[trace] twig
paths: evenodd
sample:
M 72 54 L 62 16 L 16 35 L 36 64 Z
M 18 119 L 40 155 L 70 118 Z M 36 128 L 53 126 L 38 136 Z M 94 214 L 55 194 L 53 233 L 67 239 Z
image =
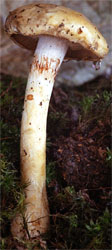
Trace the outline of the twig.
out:
M 12 137 L 3 137 L 5 138 L 0 138 L 0 140 L 3 140 L 12 139 Z
M 111 189 L 111 187 L 102 187 L 98 188 L 88 189 L 84 189 L 87 191 L 94 190 L 100 190 Z
M 9 93 L 7 92 L 11 89 L 12 85 L 13 82 L 11 81 L 8 88 L 4 91 L 1 93 L 0 97 L 2 97 L 7 93 Z

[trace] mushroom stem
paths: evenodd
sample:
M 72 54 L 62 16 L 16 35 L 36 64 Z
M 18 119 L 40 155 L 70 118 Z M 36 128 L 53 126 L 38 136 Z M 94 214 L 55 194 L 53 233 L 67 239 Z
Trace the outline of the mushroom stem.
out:
M 55 78 L 58 71 L 65 55 L 67 51 L 68 46 L 65 40 L 49 36 L 40 36 L 36 50 L 34 55 L 26 89 L 24 104 L 24 108 L 22 117 L 21 134 L 21 149 L 20 153 L 21 157 L 21 166 L 22 182 L 28 182 L 29 184 L 25 191 L 25 202 L 26 206 L 25 215 L 25 220 L 27 224 L 27 230 L 30 237 L 34 237 L 38 235 L 38 230 L 40 233 L 44 233 L 48 230 L 49 220 L 49 209 L 46 192 L 46 125 L 49 103 L 52 91 Z M 13 235 L 20 238 L 23 235 L 27 234 L 23 228 L 23 221 L 19 214 L 13 221 L 12 226 L 12 231 Z

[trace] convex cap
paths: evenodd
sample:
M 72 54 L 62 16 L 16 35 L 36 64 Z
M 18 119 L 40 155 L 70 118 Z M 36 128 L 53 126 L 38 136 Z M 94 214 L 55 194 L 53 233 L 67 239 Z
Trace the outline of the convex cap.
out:
M 82 14 L 68 8 L 51 4 L 28 4 L 30 5 L 23 6 L 16 9 L 10 13 L 6 20 L 5 29 L 8 34 L 12 40 L 21 46 L 27 49 L 31 50 L 35 50 L 38 41 L 39 35 L 46 35 L 58 37 L 64 39 L 68 41 L 69 48 L 65 57 L 65 59 L 68 59 L 97 61 L 103 58 L 108 52 L 108 46 L 105 39 L 94 25 L 84 16 Z

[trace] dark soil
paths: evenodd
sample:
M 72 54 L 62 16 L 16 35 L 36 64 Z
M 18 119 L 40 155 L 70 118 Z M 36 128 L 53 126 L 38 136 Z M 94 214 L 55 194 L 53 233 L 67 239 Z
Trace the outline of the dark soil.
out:
M 109 170 L 108 165 L 105 161 L 107 154 L 107 148 L 111 148 L 110 141 L 111 130 L 110 125 L 110 106 L 106 102 L 106 107 L 101 93 L 105 90 L 104 86 L 106 86 L 106 91 L 110 89 L 109 81 L 103 77 L 99 77 L 95 81 L 85 84 L 84 87 L 77 88 L 69 88 L 69 93 L 67 88 L 63 90 L 59 88 L 55 88 L 52 95 L 49 112 L 50 116 L 53 112 L 55 116 L 58 113 L 63 112 L 63 117 L 58 117 L 54 125 L 49 118 L 48 119 L 48 136 L 52 142 L 53 146 L 50 150 L 47 158 L 56 161 L 56 167 L 58 172 L 62 179 L 64 185 L 73 185 L 77 191 L 81 189 L 92 189 L 105 188 L 110 185 Z M 90 95 L 94 96 L 94 102 L 90 109 L 87 115 L 82 114 L 81 108 L 78 104 L 84 96 L 90 96 Z M 74 99 L 74 104 L 70 106 L 70 98 Z M 100 96 L 99 100 L 95 99 L 95 95 Z M 63 124 L 59 124 L 61 120 L 61 123 L 63 118 Z M 82 121 L 80 121 L 80 116 L 82 116 Z M 98 86 L 99 90 L 94 88 Z

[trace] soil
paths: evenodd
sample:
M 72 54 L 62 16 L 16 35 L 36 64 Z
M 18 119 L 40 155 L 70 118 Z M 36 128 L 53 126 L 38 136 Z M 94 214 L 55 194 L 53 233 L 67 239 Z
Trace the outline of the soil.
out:
M 82 87 L 78 88 L 69 88 L 69 93 L 67 87 L 63 90 L 60 88 L 54 88 L 53 94 L 51 100 L 49 112 L 56 114 L 63 111 L 63 124 L 59 125 L 60 118 L 54 124 L 50 123 L 50 119 L 48 117 L 48 136 L 51 140 L 53 145 L 48 155 L 48 160 L 51 159 L 56 162 L 57 171 L 61 177 L 63 182 L 68 185 L 73 185 L 76 190 L 85 189 L 96 189 L 110 186 L 109 170 L 105 163 L 107 148 L 111 148 L 110 141 L 111 130 L 110 125 L 110 106 L 106 107 L 106 111 L 102 103 L 102 97 L 100 99 L 100 101 L 96 100 L 86 116 L 82 118 L 82 121 L 80 121 L 80 116 L 84 114 L 82 114 L 81 108 L 78 104 L 79 100 L 85 96 L 96 95 L 101 95 L 106 85 L 106 90 L 110 90 L 109 80 L 103 77 L 100 77 L 95 80 L 86 84 Z M 70 98 L 75 99 L 75 104 L 70 106 Z M 98 86 L 99 89 L 94 88 Z

